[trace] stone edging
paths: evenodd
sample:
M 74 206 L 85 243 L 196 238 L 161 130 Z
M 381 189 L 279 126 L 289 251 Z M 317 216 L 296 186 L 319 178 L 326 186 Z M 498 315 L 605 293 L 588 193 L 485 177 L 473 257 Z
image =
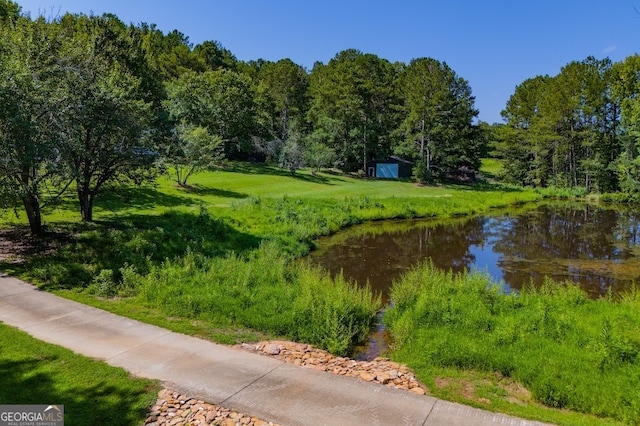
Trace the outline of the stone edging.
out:
M 151 411 L 144 424 L 148 426 L 201 425 L 238 426 L 281 426 L 271 422 L 267 422 L 244 414 L 188 397 L 177 392 L 168 389 L 164 389 L 159 392 L 156 404 L 152 407 Z
M 414 373 L 407 367 L 382 357 L 378 357 L 371 361 L 358 361 L 347 358 L 335 356 L 326 351 L 315 348 L 310 345 L 286 341 L 269 341 L 256 344 L 241 344 L 242 349 L 252 352 L 274 357 L 287 363 L 350 377 L 356 377 L 368 382 L 373 382 L 396 388 L 410 391 L 424 396 L 427 392 L 426 387 L 416 379 Z

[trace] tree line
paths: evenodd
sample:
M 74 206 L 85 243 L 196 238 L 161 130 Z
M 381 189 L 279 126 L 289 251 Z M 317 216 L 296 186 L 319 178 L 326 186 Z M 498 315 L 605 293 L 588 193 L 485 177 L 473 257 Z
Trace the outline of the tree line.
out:
M 528 79 L 517 86 L 502 113 L 506 124 L 491 126 L 495 153 L 505 159 L 505 179 L 520 185 L 544 187 L 551 186 L 573 188 L 580 187 L 592 192 L 610 192 L 621 191 L 633 196 L 640 190 L 639 124 L 640 120 L 640 56 L 634 55 L 614 64 L 609 58 L 599 60 L 591 56 L 582 61 L 574 61 L 564 66 L 557 76 L 536 76 Z
M 408 64 L 398 63 L 352 49 L 340 52 L 326 64 L 317 61 L 310 71 L 288 59 L 240 61 L 219 43 L 212 40 L 193 46 L 187 36 L 176 30 L 164 34 L 153 24 L 126 25 L 114 15 L 66 14 L 58 18 L 29 17 L 15 1 L 0 0 L 0 208 L 24 208 L 33 233 L 42 232 L 42 204 L 72 188 L 76 191 L 82 220 L 92 221 L 94 198 L 112 182 L 139 183 L 153 178 L 162 170 L 170 170 L 178 184 L 185 185 L 193 172 L 216 165 L 225 159 L 273 162 L 294 172 L 300 167 L 337 167 L 346 172 L 364 171 L 368 161 L 396 154 L 418 163 L 416 179 L 429 182 L 462 167 L 477 169 L 484 139 L 479 127 L 474 123 L 477 113 L 469 84 L 445 63 L 431 58 L 416 58 Z

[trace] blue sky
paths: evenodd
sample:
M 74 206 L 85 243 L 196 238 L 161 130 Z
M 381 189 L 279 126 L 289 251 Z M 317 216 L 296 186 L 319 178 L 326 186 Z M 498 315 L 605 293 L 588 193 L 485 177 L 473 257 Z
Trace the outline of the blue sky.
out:
M 446 62 L 462 77 L 470 82 L 481 119 L 490 123 L 501 122 L 500 112 L 517 85 L 526 79 L 541 74 L 555 75 L 569 62 L 592 56 L 619 61 L 640 51 L 640 0 L 543 0 L 531 1 L 509 0 L 388 0 L 324 0 L 320 1 L 290 0 L 194 0 L 188 1 L 134 0 L 16 0 L 20 5 L 34 16 L 44 12 L 46 17 L 66 12 L 101 14 L 107 12 L 113 13 L 126 23 L 154 23 L 165 32 L 176 29 L 187 35 L 194 44 L 207 40 L 216 40 L 242 60 L 259 59 L 277 60 L 287 58 L 310 69 L 315 61 L 327 62 L 341 50 L 353 48 L 393 61 L 409 62 L 413 58 L 430 57 Z

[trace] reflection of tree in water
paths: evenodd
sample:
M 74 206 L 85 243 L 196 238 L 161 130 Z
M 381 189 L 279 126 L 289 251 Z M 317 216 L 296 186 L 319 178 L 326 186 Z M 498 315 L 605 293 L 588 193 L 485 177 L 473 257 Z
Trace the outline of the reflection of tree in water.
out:
M 627 285 L 633 280 L 640 281 L 640 214 L 631 210 L 613 210 L 592 206 L 563 204 L 542 206 L 514 216 L 482 217 L 456 221 L 424 223 L 407 229 L 407 224 L 398 224 L 397 231 L 367 233 L 352 237 L 315 257 L 320 264 L 335 274 L 343 269 L 346 277 L 361 283 L 369 281 L 373 289 L 385 294 L 393 280 L 420 261 L 430 259 L 437 268 L 458 272 L 475 267 L 481 270 L 492 267 L 481 262 L 492 262 L 502 274 L 501 278 L 511 287 L 517 289 L 531 281 L 541 285 L 546 275 L 558 281 L 570 280 L 578 282 L 589 292 L 595 295 L 603 294 L 611 287 L 614 291 Z
M 511 287 L 521 288 L 522 284 L 531 281 L 537 284 L 542 283 L 546 275 L 558 280 L 570 280 L 578 282 L 588 291 L 594 294 L 600 294 L 620 282 L 614 276 L 616 271 L 620 269 L 617 265 L 633 256 L 632 251 L 638 239 L 638 221 L 634 214 L 626 213 L 588 205 L 579 207 L 573 206 L 545 206 L 508 220 L 508 226 L 501 226 L 493 250 L 503 256 L 500 265 L 504 272 L 504 279 Z
M 590 206 L 586 206 L 581 209 L 577 209 L 558 207 L 544 206 L 530 212 L 508 219 L 508 226 L 501 227 L 498 240 L 494 246 L 494 250 L 506 256 L 527 259 L 570 258 L 574 259 L 595 257 L 605 259 L 612 259 L 620 256 L 609 237 L 617 223 L 616 213 Z
M 618 214 L 619 218 L 614 232 L 615 244 L 621 247 L 626 248 L 632 255 L 640 244 L 640 213 L 631 208 L 627 207 L 620 210 Z
M 488 219 L 484 218 L 473 218 L 465 222 L 453 224 L 441 224 L 431 228 L 426 228 L 421 231 L 419 250 L 422 258 L 430 258 L 436 267 L 447 270 L 451 269 L 455 272 L 461 272 L 466 269 L 470 269 L 475 261 L 475 257 L 470 251 L 470 246 L 482 244 L 484 239 L 484 222 Z
M 335 275 L 342 269 L 346 278 L 362 283 L 369 282 L 374 290 L 385 293 L 394 279 L 419 262 L 431 258 L 435 266 L 459 272 L 471 266 L 475 260 L 469 249 L 470 245 L 479 243 L 482 238 L 484 218 L 475 218 L 467 221 L 449 224 L 438 224 L 434 226 L 421 226 L 406 230 L 375 235 L 368 234 L 350 238 L 343 244 L 333 247 L 316 260 Z

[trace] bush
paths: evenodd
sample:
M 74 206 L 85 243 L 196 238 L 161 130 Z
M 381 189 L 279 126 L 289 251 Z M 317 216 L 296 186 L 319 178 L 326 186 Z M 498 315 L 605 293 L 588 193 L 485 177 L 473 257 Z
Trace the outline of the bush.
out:
M 352 284 L 345 281 L 343 276 L 339 275 L 333 279 L 325 271 L 306 265 L 297 270 L 297 279 L 301 288 L 294 301 L 294 332 L 290 335 L 293 339 L 317 344 L 335 354 L 344 355 L 351 349 L 354 344 L 360 343 L 366 338 L 375 318 L 376 311 L 381 306 L 380 297 L 374 299 L 369 289 L 361 289 Z

